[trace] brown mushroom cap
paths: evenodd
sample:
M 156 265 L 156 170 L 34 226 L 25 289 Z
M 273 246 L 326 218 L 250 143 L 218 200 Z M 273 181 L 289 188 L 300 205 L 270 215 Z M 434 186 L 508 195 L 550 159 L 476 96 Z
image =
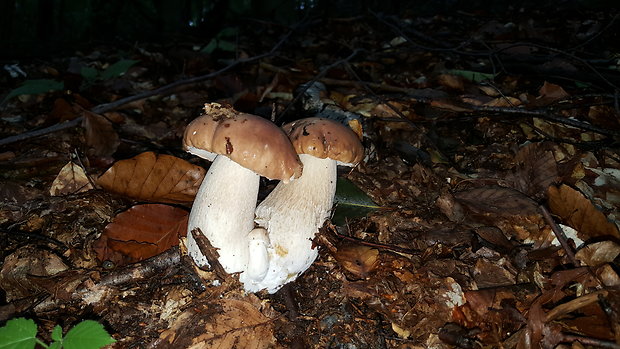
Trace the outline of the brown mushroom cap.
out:
M 251 114 L 242 113 L 216 103 L 207 103 L 204 107 L 205 114 L 192 121 L 186 128 L 183 140 L 184 149 L 190 151 L 194 148 L 226 156 L 243 167 L 247 168 L 264 177 L 286 181 L 292 178 L 298 178 L 302 171 L 302 165 L 287 136 L 274 124 L 268 120 Z
M 285 133 L 288 134 L 294 147 L 298 154 L 307 154 L 319 158 L 329 158 L 337 161 L 343 164 L 357 165 L 363 158 L 364 154 L 364 149 L 357 135 L 349 128 L 337 122 L 328 119 L 320 118 L 308 118 L 297 120 L 287 124 L 282 127 Z

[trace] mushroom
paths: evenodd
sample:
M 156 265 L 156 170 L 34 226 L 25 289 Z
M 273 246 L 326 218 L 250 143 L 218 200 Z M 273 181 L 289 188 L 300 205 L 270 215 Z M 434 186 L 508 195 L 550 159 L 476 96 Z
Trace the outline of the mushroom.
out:
M 189 216 L 187 242 L 188 253 L 198 266 L 204 267 L 210 264 L 200 250 L 192 233 L 192 229 L 199 228 L 212 246 L 218 249 L 219 262 L 227 273 L 245 272 L 249 264 L 250 233 L 254 227 L 254 211 L 256 207 L 260 176 L 281 180 L 286 183 L 301 175 L 302 166 L 287 136 L 273 123 L 258 116 L 238 112 L 231 108 L 215 103 L 209 103 L 204 105 L 204 114 L 191 122 L 186 128 L 183 141 L 184 149 L 197 156 L 213 161 L 198 191 Z M 265 265 L 267 261 L 261 260 L 258 265 Z
M 266 288 L 269 293 L 274 293 L 285 284 L 295 279 L 313 263 L 319 253 L 312 245 L 312 240 L 329 215 L 333 205 L 337 178 L 337 165 L 354 166 L 362 160 L 364 153 L 363 147 L 358 137 L 351 129 L 337 122 L 321 118 L 307 118 L 284 125 L 283 130 L 288 134 L 303 165 L 303 175 L 291 183 L 280 182 L 275 188 L 257 207 L 255 220 L 259 225 L 267 230 L 266 234 L 259 231 L 253 233 L 254 244 L 253 253 L 261 256 L 260 246 L 266 246 L 269 259 L 268 268 L 263 278 L 259 267 L 254 271 L 248 270 L 248 279 L 244 285 L 246 290 L 255 292 Z

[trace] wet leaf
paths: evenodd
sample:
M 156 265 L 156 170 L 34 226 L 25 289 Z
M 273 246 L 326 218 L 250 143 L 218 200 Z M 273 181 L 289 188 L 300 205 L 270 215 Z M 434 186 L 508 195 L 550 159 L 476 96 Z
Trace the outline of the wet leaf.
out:
M 205 174 L 205 170 L 186 161 L 172 156 L 146 152 L 130 159 L 118 161 L 99 178 L 97 183 L 107 190 L 135 199 L 155 202 L 176 203 L 186 204 L 192 202 Z
M 84 110 L 84 117 L 83 126 L 85 130 L 85 135 L 86 143 L 91 149 L 92 155 L 100 157 L 109 157 L 115 152 L 120 142 L 118 134 L 114 129 L 111 122 L 101 115 Z
M 50 191 L 50 196 L 59 196 L 83 192 L 93 189 L 92 185 L 82 167 L 70 161 L 61 170 L 53 182 Z
M 563 221 L 578 231 L 583 234 L 587 234 L 586 238 L 582 238 L 582 240 L 604 236 L 620 238 L 620 234 L 616 225 L 606 219 L 604 214 L 600 211 L 585 197 L 578 191 L 566 185 L 562 185 L 559 187 L 553 186 L 549 187 L 547 194 L 549 207 L 553 213 L 561 217 Z
M 375 204 L 366 194 L 347 179 L 339 178 L 337 182 L 337 187 L 334 201 L 336 205 L 336 209 L 332 218 L 332 222 L 337 225 L 344 225 L 347 219 L 362 217 L 375 210 L 381 209 L 381 207 Z
M 117 266 L 136 262 L 149 258 L 167 250 L 171 247 L 178 245 L 179 237 L 186 234 L 188 214 L 185 210 L 172 206 L 160 204 L 145 204 L 134 206 L 116 216 L 112 223 L 108 224 L 99 239 L 94 243 L 93 248 L 99 260 L 108 260 L 114 262 Z

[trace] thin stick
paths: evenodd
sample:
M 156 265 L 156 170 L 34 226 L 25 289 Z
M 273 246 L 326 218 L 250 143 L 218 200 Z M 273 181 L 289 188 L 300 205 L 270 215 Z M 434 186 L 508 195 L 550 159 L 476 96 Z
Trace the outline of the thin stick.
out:
M 545 206 L 541 205 L 539 207 L 547 223 L 551 226 L 552 230 L 556 236 L 562 247 L 565 251 L 567 256 L 574 265 L 577 266 L 579 265 L 575 257 L 574 253 L 572 249 L 568 244 L 566 236 L 563 231 L 553 219 L 548 211 Z

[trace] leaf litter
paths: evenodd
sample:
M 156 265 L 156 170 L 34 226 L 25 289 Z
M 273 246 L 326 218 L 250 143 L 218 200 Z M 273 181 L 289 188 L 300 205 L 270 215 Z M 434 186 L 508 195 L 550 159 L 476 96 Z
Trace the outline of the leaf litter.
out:
M 279 36 L 257 39 L 256 33 L 239 31 L 245 60 L 280 47 L 279 56 L 263 55 L 259 65 L 234 65 L 226 74 L 210 75 L 209 82 L 147 94 L 157 86 L 181 80 L 183 74 L 222 68 L 221 63 L 199 52 L 175 62 L 188 67 L 184 73 L 160 62 L 180 59 L 158 46 L 140 47 L 119 65 L 108 66 L 95 55 L 81 57 L 99 69 L 84 70 L 80 93 L 59 98 L 55 76 L 3 92 L 7 110 L 28 117 L 12 119 L 3 110 L 0 132 L 20 139 L 7 141 L 0 165 L 11 182 L 1 182 L 0 221 L 4 233 L 0 285 L 3 290 L 2 321 L 27 312 L 56 325 L 86 317 L 101 319 L 118 341 L 116 346 L 252 348 L 289 347 L 447 348 L 452 347 L 548 348 L 578 340 L 584 346 L 617 347 L 620 337 L 618 257 L 618 188 L 620 165 L 614 138 L 619 135 L 618 113 L 607 82 L 592 78 L 591 65 L 580 58 L 567 62 L 534 43 L 505 48 L 496 39 L 524 42 L 519 35 L 532 35 L 551 46 L 568 39 L 560 23 L 542 17 L 515 27 L 472 17 L 473 24 L 496 50 L 488 53 L 503 67 L 501 72 L 486 70 L 480 60 L 453 49 L 418 50 L 415 41 L 440 32 L 458 38 L 462 31 L 445 31 L 446 21 L 439 16 L 403 21 L 374 14 L 371 22 L 352 19 L 345 29 L 337 20 L 304 35 L 297 49 L 278 46 Z M 185 125 L 197 115 L 202 103 L 216 101 L 282 121 L 313 112 L 310 93 L 300 95 L 295 89 L 315 79 L 326 87 L 316 91 L 321 111 L 347 121 L 365 141 L 367 159 L 354 170 L 341 174 L 339 205 L 333 218 L 316 237 L 320 258 L 287 290 L 274 294 L 243 294 L 233 276 L 218 280 L 212 271 L 197 270 L 179 254 L 188 209 L 204 176 L 206 163 L 181 152 L 180 139 Z M 30 137 L 27 130 L 67 120 L 73 126 Z M 427 33 L 413 39 L 393 24 L 424 27 Z M 367 49 L 373 55 L 332 50 L 336 42 Z M 553 78 L 568 69 L 588 84 Z M 146 92 L 145 96 L 110 107 L 114 102 Z M 51 61 L 57 74 L 76 74 Z M 260 190 L 263 198 L 272 186 L 269 182 Z M 231 58 L 225 49 L 210 54 Z M 161 77 L 159 64 L 171 71 Z

